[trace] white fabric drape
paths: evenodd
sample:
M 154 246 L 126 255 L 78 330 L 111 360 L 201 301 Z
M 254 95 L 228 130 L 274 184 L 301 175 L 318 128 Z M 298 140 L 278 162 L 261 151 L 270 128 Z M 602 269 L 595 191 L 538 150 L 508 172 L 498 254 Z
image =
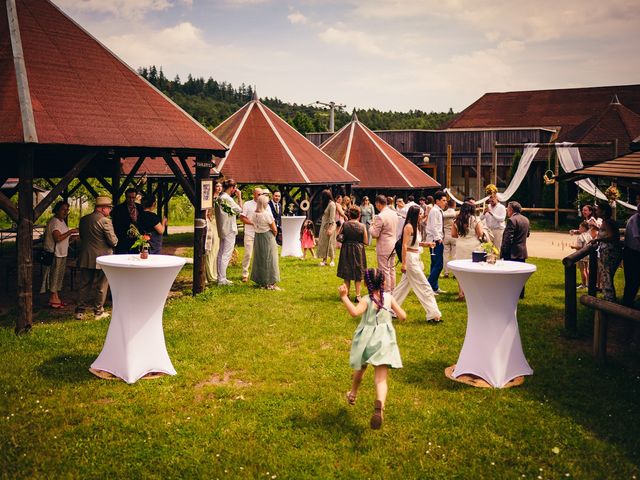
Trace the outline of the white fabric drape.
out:
M 497 197 L 500 202 L 505 202 L 509 200 L 517 190 L 526 176 L 533 160 L 539 149 L 535 143 L 527 143 L 523 152 L 517 169 L 507 188 L 504 192 L 497 194 Z M 448 187 L 444 191 L 458 204 L 462 204 L 463 202 L 455 197 Z M 486 196 L 476 201 L 476 203 L 483 203 L 488 200 L 489 196 Z
M 579 150 L 577 147 L 573 147 L 571 143 L 556 143 L 556 150 L 560 164 L 564 170 L 564 171 L 568 173 L 583 167 L 583 164 Z M 595 196 L 598 200 L 608 201 L 606 195 L 595 185 L 591 179 L 583 179 L 575 182 L 577 186 L 587 193 Z M 638 207 L 618 199 L 617 203 L 629 209 L 635 210 Z

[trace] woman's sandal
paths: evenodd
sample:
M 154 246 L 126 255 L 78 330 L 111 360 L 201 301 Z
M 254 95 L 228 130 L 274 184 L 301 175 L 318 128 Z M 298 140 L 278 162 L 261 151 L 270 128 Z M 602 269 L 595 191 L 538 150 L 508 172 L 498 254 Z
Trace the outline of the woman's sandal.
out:
M 346 393 L 346 397 L 348 404 L 352 406 L 356 404 L 356 402 L 357 396 L 350 391 L 349 391 L 347 392 Z
M 370 427 L 375 430 L 380 429 L 382 425 L 383 421 L 383 408 L 381 403 L 378 399 L 374 403 L 374 412 L 370 420 Z

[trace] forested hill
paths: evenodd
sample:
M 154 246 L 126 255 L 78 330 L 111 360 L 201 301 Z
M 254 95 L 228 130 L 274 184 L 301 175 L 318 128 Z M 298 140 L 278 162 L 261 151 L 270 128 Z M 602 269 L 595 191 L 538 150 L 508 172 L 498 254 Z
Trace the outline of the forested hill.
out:
M 140 74 L 205 126 L 210 129 L 214 128 L 249 101 L 253 95 L 253 87 L 243 84 L 236 88 L 227 82 L 219 82 L 211 78 L 193 78 L 190 74 L 184 82 L 177 75 L 172 81 L 166 78 L 161 68 L 153 66 L 137 69 Z M 400 129 L 434 129 L 439 128 L 454 116 L 454 112 L 425 112 L 418 110 L 403 112 L 381 111 L 374 109 L 356 110 L 359 120 L 373 130 Z M 277 98 L 261 98 L 262 102 L 302 133 L 328 131 L 329 123 L 329 113 L 327 108 L 286 103 Z M 351 112 L 336 110 L 335 117 L 336 131 L 350 121 Z

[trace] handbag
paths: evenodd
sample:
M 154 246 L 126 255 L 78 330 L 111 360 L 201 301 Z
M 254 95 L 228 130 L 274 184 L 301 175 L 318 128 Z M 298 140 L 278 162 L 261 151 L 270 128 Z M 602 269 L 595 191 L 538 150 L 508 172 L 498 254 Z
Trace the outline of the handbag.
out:
M 37 259 L 41 265 L 45 266 L 51 266 L 53 262 L 54 257 L 54 253 L 43 249 L 39 251 L 37 258 Z

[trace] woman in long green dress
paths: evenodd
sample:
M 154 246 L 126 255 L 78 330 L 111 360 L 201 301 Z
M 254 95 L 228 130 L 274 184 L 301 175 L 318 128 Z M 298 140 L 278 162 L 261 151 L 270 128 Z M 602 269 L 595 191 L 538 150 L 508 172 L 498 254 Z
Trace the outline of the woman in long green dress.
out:
M 329 189 L 324 189 L 321 194 L 321 205 L 324 213 L 323 214 L 318 239 L 318 249 L 317 256 L 322 259 L 320 266 L 326 266 L 328 264 L 334 267 L 334 262 L 336 242 L 336 205 L 333 199 L 333 195 Z
M 269 198 L 265 195 L 260 195 L 256 201 L 257 204 L 255 213 L 251 215 L 250 219 L 254 226 L 255 234 L 253 249 L 253 262 L 251 270 L 251 280 L 260 286 L 272 290 L 281 290 L 276 284 L 280 279 L 278 259 L 278 250 L 276 241 L 277 229 L 275 220 L 269 207 Z

